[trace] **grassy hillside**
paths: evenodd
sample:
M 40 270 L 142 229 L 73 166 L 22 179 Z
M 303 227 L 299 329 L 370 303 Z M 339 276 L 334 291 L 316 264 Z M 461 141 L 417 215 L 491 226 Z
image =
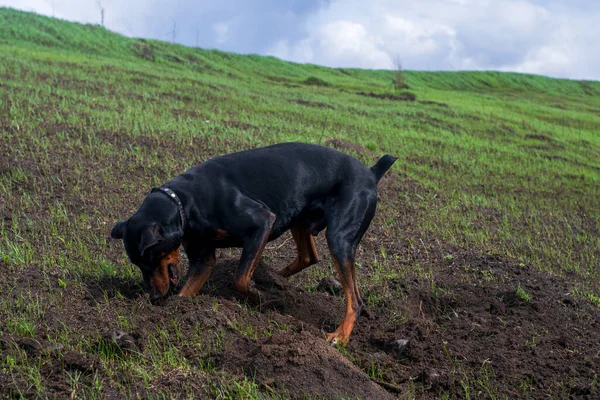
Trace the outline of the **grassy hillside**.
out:
M 0 215 L 0 262 L 12 273 L 34 267 L 49 281 L 48 304 L 60 304 L 63 290 L 86 291 L 84 283 L 92 279 L 139 279 L 139 272 L 129 264 L 119 244 L 106 241 L 111 224 L 133 212 L 149 189 L 214 155 L 284 141 L 300 141 L 333 145 L 371 165 L 384 152 L 399 157 L 393 174 L 404 190 L 393 194 L 395 209 L 382 204 L 380 223 L 413 249 L 452 258 L 445 245 L 486 254 L 497 254 L 567 280 L 579 298 L 598 303 L 600 276 L 600 82 L 562 80 L 523 74 L 491 72 L 404 72 L 408 90 L 396 94 L 391 84 L 393 72 L 329 68 L 285 62 L 275 58 L 191 48 L 157 41 L 126 38 L 97 26 L 76 24 L 0 7 Z M 1 334 L 34 336 L 45 308 L 23 293 L 21 301 L 3 302 L 1 313 L 8 321 Z M 375 252 L 362 254 L 365 268 L 383 264 L 382 279 L 412 276 L 418 270 L 435 281 L 427 264 L 408 264 L 384 243 Z M 44 391 L 38 365 L 13 357 L 2 360 L 2 368 Z M 126 364 L 136 378 L 150 383 L 161 372 L 156 364 L 174 365 L 185 370 L 180 354 L 173 350 L 174 359 Z M 215 387 L 233 396 L 239 390 L 259 395 L 252 382 L 234 380 L 234 384 Z M 64 333 L 63 346 L 81 350 L 90 346 Z M 324 273 L 313 272 L 302 283 L 313 289 Z M 378 283 L 372 270 L 362 282 L 367 288 Z M 167 357 L 157 333 L 155 354 Z M 117 318 L 121 327 L 128 327 L 126 309 Z M 16 292 L 12 285 L 0 293 L 4 297 Z M 372 305 L 385 300 L 373 295 Z M 417 100 L 406 100 L 410 92 Z

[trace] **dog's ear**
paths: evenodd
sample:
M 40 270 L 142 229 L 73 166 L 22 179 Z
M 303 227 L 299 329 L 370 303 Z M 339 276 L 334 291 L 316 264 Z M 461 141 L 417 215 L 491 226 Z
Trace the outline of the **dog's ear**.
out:
M 160 228 L 158 225 L 154 225 L 147 228 L 143 230 L 140 238 L 139 247 L 140 254 L 143 255 L 146 250 L 151 247 L 163 241 L 163 238 L 160 232 Z
M 126 221 L 120 221 L 113 227 L 110 234 L 113 239 L 122 239 L 126 223 Z

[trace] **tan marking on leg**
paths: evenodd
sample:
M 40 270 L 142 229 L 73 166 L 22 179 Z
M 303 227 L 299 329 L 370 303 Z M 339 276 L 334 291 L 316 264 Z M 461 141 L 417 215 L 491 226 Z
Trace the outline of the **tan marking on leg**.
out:
M 268 241 L 271 230 L 276 218 L 274 214 L 269 213 L 269 227 L 262 234 L 261 242 L 259 247 L 253 255 L 251 260 L 249 260 L 248 265 L 242 275 L 239 275 L 241 264 L 239 265 L 234 278 L 234 286 L 239 293 L 249 297 L 256 303 L 260 303 L 260 293 L 257 289 L 249 290 L 249 283 L 253 274 L 257 264 L 261 257 L 265 247 Z M 242 253 L 242 263 L 244 258 L 244 250 Z
M 246 273 L 240 276 L 237 276 L 237 272 L 234 282 L 234 285 L 237 291 L 242 294 L 249 296 L 250 292 L 248 286 L 257 264 L 261 257 L 268 240 L 270 229 L 269 229 L 261 246 L 250 263 L 250 267 L 246 271 Z
M 344 345 L 348 343 L 350 335 L 356 320 L 359 308 L 359 302 L 355 292 L 357 289 L 353 277 L 354 262 L 352 261 L 347 262 L 344 270 L 341 269 L 335 257 L 332 254 L 332 258 L 342 284 L 345 296 L 346 310 L 344 318 L 340 325 L 335 332 L 328 334 L 327 341 Z
M 294 240 L 297 246 L 297 255 L 294 261 L 287 266 L 277 271 L 278 274 L 285 277 L 289 277 L 301 271 L 309 266 L 317 263 L 319 259 L 313 237 L 310 233 L 309 228 L 304 226 L 300 227 L 294 227 L 290 229 Z
M 216 259 L 213 254 L 203 263 L 196 265 L 190 265 L 190 270 L 188 273 L 188 277 L 184 286 L 180 291 L 179 296 L 184 297 L 190 297 L 196 295 L 201 289 L 210 276 L 213 269 L 216 264 Z

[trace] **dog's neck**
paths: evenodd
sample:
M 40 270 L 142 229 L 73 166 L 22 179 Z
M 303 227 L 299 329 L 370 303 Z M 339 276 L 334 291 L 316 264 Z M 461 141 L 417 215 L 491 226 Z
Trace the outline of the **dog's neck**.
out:
M 182 202 L 178 195 L 170 188 L 163 186 L 159 187 L 156 187 L 151 190 L 151 193 L 162 193 L 166 196 L 172 201 L 174 202 L 177 207 L 180 220 L 181 226 L 182 231 L 185 231 L 186 225 L 186 220 L 187 220 L 184 207 Z

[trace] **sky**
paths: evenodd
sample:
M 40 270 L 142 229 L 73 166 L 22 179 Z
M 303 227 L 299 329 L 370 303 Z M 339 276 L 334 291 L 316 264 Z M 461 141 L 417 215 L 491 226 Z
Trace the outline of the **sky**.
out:
M 287 60 L 335 67 L 381 69 L 395 69 L 399 64 L 407 70 L 492 70 L 531 73 L 563 78 L 600 80 L 600 0 L 257 0 L 0 0 L 0 6 L 6 6 L 73 21 L 100 24 L 103 7 L 105 27 L 128 36 L 174 41 L 181 44 L 241 53 L 271 55 Z

